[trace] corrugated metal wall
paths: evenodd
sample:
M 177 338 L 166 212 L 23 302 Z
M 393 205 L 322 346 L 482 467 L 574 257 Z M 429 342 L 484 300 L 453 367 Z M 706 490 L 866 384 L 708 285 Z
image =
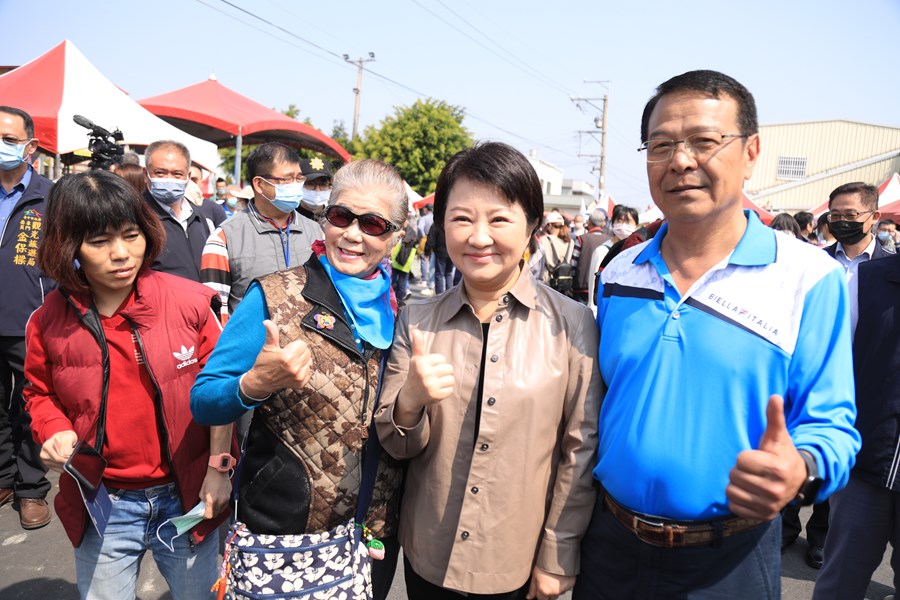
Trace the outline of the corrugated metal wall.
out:
M 828 194 L 837 186 L 850 181 L 864 181 L 877 185 L 900 169 L 900 157 L 896 157 L 769 195 L 757 195 L 767 189 L 790 183 L 790 179 L 777 179 L 779 157 L 807 158 L 806 178 L 823 172 L 895 150 L 900 151 L 900 128 L 895 128 L 845 121 L 827 121 L 806 123 L 764 126 L 760 127 L 761 153 L 752 177 L 745 186 L 748 195 L 762 206 L 777 211 L 809 210 L 827 200 Z

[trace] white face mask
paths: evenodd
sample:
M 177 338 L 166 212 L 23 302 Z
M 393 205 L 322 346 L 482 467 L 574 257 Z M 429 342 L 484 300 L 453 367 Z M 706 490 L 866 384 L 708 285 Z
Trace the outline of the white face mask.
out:
M 612 232 L 614 236 L 621 240 L 626 238 L 633 234 L 636 229 L 636 226 L 620 222 L 613 225 L 612 228 Z

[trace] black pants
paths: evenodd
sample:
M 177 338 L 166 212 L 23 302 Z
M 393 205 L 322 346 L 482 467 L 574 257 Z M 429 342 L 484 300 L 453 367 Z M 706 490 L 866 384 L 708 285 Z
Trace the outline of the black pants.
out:
M 414 572 L 413 568 L 409 561 L 404 556 L 404 571 L 407 590 L 407 596 L 409 600 L 458 600 L 462 598 L 467 598 L 471 600 L 525 600 L 530 581 L 521 588 L 511 592 L 496 594 L 470 594 L 464 595 L 454 591 L 443 588 L 427 581 Z
M 810 546 L 824 547 L 828 528 L 830 508 L 828 500 L 824 502 L 813 505 L 813 511 L 806 525 L 806 537 Z M 800 519 L 800 506 L 789 504 L 782 511 L 782 545 L 792 544 L 798 537 L 803 529 Z
M 24 376 L 25 342 L 24 337 L 0 336 L 0 488 L 14 488 L 16 497 L 27 498 L 44 498 L 48 493 L 52 484 L 45 477 L 47 470 L 40 459 L 40 447 L 33 439 L 31 431 L 31 418 L 25 410 L 22 395 L 24 384 Z
M 372 578 L 373 596 L 374 600 L 386 600 L 392 584 L 399 556 L 400 546 L 397 536 L 380 538 L 385 547 L 385 556 L 383 560 L 372 560 Z

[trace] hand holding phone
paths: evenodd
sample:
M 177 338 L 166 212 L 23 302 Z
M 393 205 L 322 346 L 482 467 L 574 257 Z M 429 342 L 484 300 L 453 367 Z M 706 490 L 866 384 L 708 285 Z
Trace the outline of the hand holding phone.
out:
M 62 468 L 74 478 L 85 491 L 95 492 L 100 486 L 107 461 L 100 453 L 84 440 L 79 440 Z
M 69 430 L 64 430 L 55 434 L 42 445 L 40 452 L 40 458 L 48 468 L 52 469 L 59 472 L 63 472 L 63 466 L 70 456 L 78 440 L 76 432 Z

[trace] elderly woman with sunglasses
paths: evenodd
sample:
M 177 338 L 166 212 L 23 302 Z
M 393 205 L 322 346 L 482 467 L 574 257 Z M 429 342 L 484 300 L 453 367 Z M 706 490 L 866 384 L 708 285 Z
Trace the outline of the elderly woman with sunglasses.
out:
M 336 173 L 328 205 L 323 214 L 324 241 L 314 242 L 313 255 L 304 265 L 263 277 L 252 284 L 227 324 L 217 346 L 191 392 L 191 407 L 197 421 L 206 424 L 230 423 L 251 408 L 255 409 L 237 484 L 237 520 L 256 535 L 324 533 L 355 516 L 365 449 L 374 410 L 383 354 L 392 343 L 396 302 L 391 294 L 390 278 L 380 264 L 397 242 L 407 215 L 407 198 L 403 182 L 394 168 L 375 160 L 352 161 Z M 393 535 L 400 473 L 396 462 L 383 452 L 365 525 L 382 540 Z M 376 561 L 372 575 L 376 598 L 385 596 L 393 573 L 391 546 L 388 542 L 388 560 Z

